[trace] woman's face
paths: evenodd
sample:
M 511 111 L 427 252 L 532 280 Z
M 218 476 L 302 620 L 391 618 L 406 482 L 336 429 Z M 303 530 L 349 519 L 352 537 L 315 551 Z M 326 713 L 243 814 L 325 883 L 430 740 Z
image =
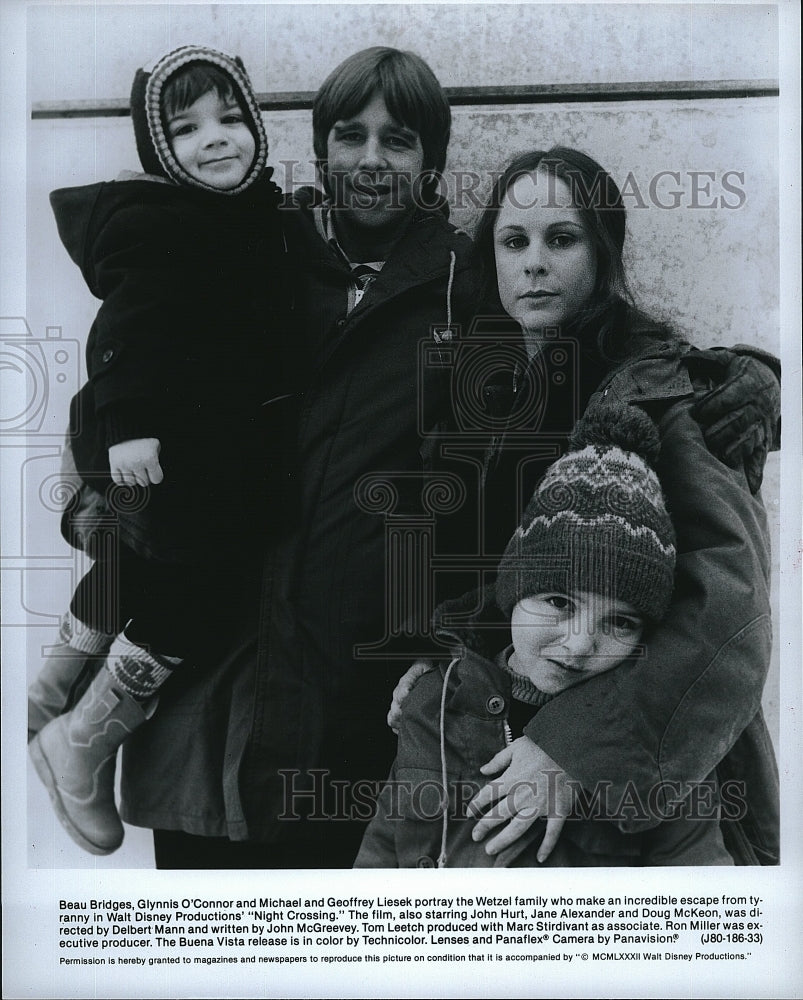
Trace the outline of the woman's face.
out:
M 547 328 L 563 326 L 589 303 L 596 281 L 596 256 L 592 241 L 580 213 L 573 205 L 569 187 L 563 180 L 541 171 L 519 177 L 508 189 L 496 220 L 494 231 L 494 248 L 500 300 L 507 313 L 520 323 L 525 333 L 538 335 Z

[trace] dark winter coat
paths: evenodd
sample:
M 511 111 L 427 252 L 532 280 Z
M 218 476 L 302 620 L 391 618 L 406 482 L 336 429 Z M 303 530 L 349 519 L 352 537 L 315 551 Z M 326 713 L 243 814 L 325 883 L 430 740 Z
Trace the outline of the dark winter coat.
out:
M 197 563 L 253 541 L 257 523 L 268 523 L 260 484 L 268 480 L 273 498 L 283 488 L 286 426 L 292 412 L 286 400 L 293 392 L 290 359 L 295 348 L 292 323 L 293 273 L 279 209 L 282 196 L 265 167 L 267 140 L 251 85 L 239 60 L 202 46 L 183 46 L 164 57 L 150 70 L 138 70 L 132 90 L 131 111 L 139 155 L 147 174 L 124 174 L 118 181 L 58 190 L 50 195 L 60 237 L 100 305 L 86 344 L 87 383 L 71 403 L 70 442 L 76 467 L 84 483 L 105 498 L 106 519 L 117 517 L 120 540 L 148 559 Z M 237 190 L 212 190 L 183 171 L 166 140 L 156 89 L 189 64 L 207 63 L 227 75 L 255 141 L 255 158 Z M 136 438 L 158 438 L 165 479 L 159 486 L 118 491 L 109 485 L 108 447 Z M 86 518 L 69 509 L 63 523 L 68 540 L 94 554 Z
M 667 618 L 645 636 L 647 655 L 582 683 L 542 705 L 524 732 L 587 790 L 606 787 L 610 801 L 621 802 L 635 795 L 643 803 L 654 802 L 654 809 L 617 817 L 621 830 L 633 833 L 657 822 L 656 815 L 667 815 L 717 770 L 746 807 L 729 811 L 721 825 L 726 844 L 738 864 L 775 864 L 779 857 L 779 794 L 777 764 L 761 710 L 761 697 L 770 659 L 769 548 L 765 514 L 759 498 L 752 495 L 742 471 L 729 470 L 710 454 L 691 412 L 696 390 L 709 388 L 700 377 L 702 363 L 684 343 L 659 340 L 603 378 L 592 398 L 643 406 L 659 424 L 661 451 L 657 468 L 677 533 L 678 554 L 675 595 Z M 566 444 L 560 421 L 571 427 L 577 408 L 588 402 L 576 394 L 555 394 L 555 374 L 566 368 L 566 344 L 556 344 L 557 360 L 547 349 L 538 366 L 520 379 L 507 429 L 486 456 L 486 492 L 520 511 L 531 493 L 532 456 L 557 454 Z M 379 848 L 366 847 L 361 864 L 392 864 L 388 836 L 410 864 L 417 849 L 427 859 L 440 834 L 414 826 L 410 845 L 405 834 L 380 822 Z M 416 713 L 416 736 L 405 741 L 393 776 L 426 757 L 431 767 L 434 750 L 419 717 L 426 712 L 431 728 L 437 678 L 425 679 L 426 710 Z M 575 388 L 592 383 L 602 366 L 589 353 L 576 359 Z M 536 388 L 553 394 L 550 408 L 541 410 L 540 430 L 534 435 L 531 418 L 521 408 L 538 395 Z M 457 864 L 488 863 L 474 857 L 465 827 L 457 826 Z M 472 681 L 477 681 L 477 657 L 470 656 Z M 467 757 L 476 768 L 493 754 L 484 757 Z M 591 839 L 582 850 L 598 855 Z M 424 757 L 416 757 L 415 742 L 424 747 Z M 472 770 L 461 763 L 457 769 L 463 777 Z M 465 627 L 465 614 L 454 619 Z
M 451 316 L 471 358 L 472 335 L 487 346 L 483 334 L 464 325 L 465 307 L 479 281 L 464 241 L 439 216 L 418 219 L 357 309 L 346 317 L 346 268 L 316 235 L 311 218 L 302 210 L 297 234 L 308 255 L 308 323 L 316 345 L 302 419 L 299 480 L 303 485 L 300 522 L 268 555 L 259 627 L 245 628 L 227 656 L 210 662 L 191 684 L 165 685 L 159 714 L 125 747 L 123 817 L 139 825 L 257 841 L 299 837 L 298 810 L 318 809 L 318 816 L 332 815 L 322 790 L 328 777 L 367 780 L 352 816 L 363 821 L 370 815 L 370 790 L 387 775 L 393 748 L 384 719 L 390 689 L 408 660 L 375 661 L 353 658 L 354 644 L 377 642 L 383 655 L 395 648 L 382 638 L 387 620 L 401 613 L 386 597 L 393 575 L 387 532 L 398 523 L 412 535 L 436 519 L 416 517 L 415 494 L 407 489 L 422 473 L 444 468 L 451 447 L 465 442 L 468 491 L 485 478 L 492 497 L 498 439 L 512 421 L 500 416 L 511 399 L 509 374 L 520 354 L 509 346 L 475 382 L 447 344 L 434 342 L 432 324 L 445 317 L 450 252 L 456 252 Z M 600 677 L 544 706 L 529 728 L 561 717 L 565 740 L 556 725 L 545 725 L 549 753 L 580 781 L 609 777 L 620 795 L 631 776 L 640 794 L 648 794 L 656 773 L 692 781 L 704 780 L 746 725 L 764 726 L 758 715 L 769 648 L 764 521 L 759 502 L 743 496 L 742 482 L 709 455 L 689 414 L 694 389 L 684 351 L 659 345 L 655 360 L 618 377 L 613 390 L 654 404 L 653 416 L 666 415 L 668 476 L 689 462 L 681 477 L 679 511 L 690 479 L 716 514 L 695 530 L 696 512 L 682 535 L 681 565 L 688 594 L 671 637 L 690 653 L 682 663 L 664 641 L 649 665 L 667 675 L 650 684 L 624 666 L 617 670 L 612 693 L 602 689 L 607 711 L 598 712 L 589 688 L 614 676 Z M 526 467 L 544 468 L 558 455 L 570 426 L 540 440 L 522 429 L 507 454 L 532 456 Z M 417 346 L 435 353 L 430 369 L 451 372 L 450 378 L 423 381 L 437 405 L 410 410 L 417 399 Z M 606 373 L 602 365 L 567 370 L 563 354 L 558 364 L 582 387 L 567 407 L 579 410 Z M 710 628 L 697 601 L 705 593 L 728 605 L 732 592 L 740 597 L 735 619 L 717 611 Z M 777 842 L 777 777 L 767 784 L 769 855 Z M 461 565 L 495 565 L 502 550 L 472 548 Z M 309 824 L 323 830 L 321 843 L 348 824 Z M 634 711 L 619 693 L 649 702 L 645 712 Z M 302 802 L 287 795 L 313 786 L 317 794 Z M 517 523 L 503 510 L 503 540 Z M 298 772 L 317 767 L 328 768 L 305 782 Z M 364 474 L 403 472 L 366 483 Z M 416 627 L 426 633 L 425 607 L 420 607 Z M 536 411 L 547 417 L 554 409 L 551 398 Z M 398 522 L 381 514 L 394 504 Z M 596 751 L 578 756 L 577 748 L 593 744 Z M 409 586 L 417 597 L 423 588 L 418 580 Z M 662 718 L 667 739 L 655 735 Z
M 270 449 L 258 451 L 264 442 L 281 453 L 283 426 L 277 415 L 287 404 L 292 295 L 291 268 L 282 233 L 277 190 L 268 179 L 233 200 L 170 185 L 153 178 L 139 178 L 53 192 L 51 200 L 65 247 L 81 269 L 90 291 L 102 301 L 88 339 L 86 354 L 88 381 L 71 405 L 70 434 L 76 465 L 85 482 L 102 494 L 109 486 L 108 447 L 142 436 L 159 438 L 165 481 L 120 512 L 121 539 L 145 556 L 178 561 L 232 544 L 231 528 L 244 522 L 220 514 L 241 507 L 251 487 L 265 477 L 272 458 Z
M 393 685 L 409 659 L 409 650 L 397 651 L 401 620 L 408 621 L 410 634 L 427 628 L 433 604 L 421 598 L 418 579 L 407 585 L 397 601 L 388 597 L 390 583 L 399 577 L 387 557 L 389 533 L 400 524 L 410 538 L 432 530 L 442 498 L 426 492 L 427 461 L 422 452 L 428 430 L 448 418 L 449 384 L 437 355 L 449 342 L 437 343 L 448 323 L 466 331 L 480 283 L 469 238 L 453 229 L 441 212 L 418 213 L 361 301 L 347 316 L 348 267 L 317 234 L 308 203 L 304 200 L 286 221 L 290 251 L 304 261 L 298 298 L 307 364 L 297 443 L 298 502 L 288 511 L 284 538 L 268 547 L 260 620 L 223 661 L 205 665 L 203 677 L 186 675 L 163 687 L 159 713 L 126 743 L 123 773 L 123 814 L 130 823 L 262 841 L 300 837 L 298 823 L 276 821 L 285 808 L 286 784 L 306 785 L 307 778 L 279 772 L 327 768 L 331 781 L 360 779 L 377 784 L 385 777 L 393 755 L 393 740 L 383 718 Z M 353 843 L 354 857 L 362 831 L 358 824 Z
M 779 812 L 777 768 L 761 710 L 761 698 L 770 661 L 772 637 L 769 597 L 770 552 L 766 517 L 760 497 L 752 495 L 742 471 L 729 469 L 708 452 L 701 429 L 691 415 L 696 393 L 708 389 L 697 353 L 680 342 L 657 343 L 604 377 L 593 397 L 643 406 L 658 423 L 662 443 L 657 469 L 677 534 L 676 588 L 669 614 L 648 636 L 646 658 L 598 676 L 548 702 L 526 727 L 526 734 L 586 789 L 606 781 L 618 801 L 632 786 L 644 802 L 652 795 L 666 813 L 721 763 L 723 777 L 744 780 L 749 810 L 739 830 L 727 823 L 723 830 L 739 863 L 778 863 Z M 517 494 L 509 475 L 500 475 L 501 466 L 514 450 L 502 444 L 495 451 L 500 463 L 488 473 L 502 480 L 504 497 Z M 542 449 L 559 445 L 548 432 L 535 437 Z M 549 365 L 540 375 L 552 385 Z M 641 819 L 621 822 L 626 831 Z
M 579 809 L 567 820 L 557 846 L 541 866 L 536 854 L 545 833 L 545 822 L 539 819 L 520 839 L 497 855 L 487 855 L 484 844 L 471 840 L 476 820 L 466 816 L 466 804 L 488 781 L 479 768 L 512 741 L 509 714 L 513 705 L 510 677 L 488 647 L 511 638 L 493 604 L 493 586 L 482 595 L 474 593 L 439 608 L 438 616 L 469 623 L 438 630 L 444 641 L 455 642 L 453 663 L 423 675 L 404 702 L 397 756 L 354 865 L 358 868 L 427 867 L 599 867 L 665 865 L 729 865 L 733 862 L 723 843 L 718 816 L 720 798 L 715 775 L 699 789 L 696 818 L 685 813 L 638 833 L 623 833 L 612 819 L 619 808 L 634 809 L 634 797 L 620 804 L 607 797 L 587 797 L 585 817 Z M 447 795 L 443 793 L 443 771 L 447 776 Z M 531 706 L 532 716 L 540 709 Z

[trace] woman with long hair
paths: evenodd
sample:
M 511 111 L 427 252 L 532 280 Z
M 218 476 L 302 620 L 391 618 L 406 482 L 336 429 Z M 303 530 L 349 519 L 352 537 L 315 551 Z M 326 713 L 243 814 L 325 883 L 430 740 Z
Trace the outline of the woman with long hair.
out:
M 485 457 L 485 537 L 495 553 L 516 524 L 547 464 L 565 445 L 574 420 L 592 401 L 641 406 L 659 426 L 661 451 L 657 467 L 679 542 L 673 601 L 666 619 L 645 635 L 643 654 L 617 669 L 572 686 L 540 709 L 518 738 L 487 762 L 482 772 L 491 779 L 469 806 L 478 819 L 473 835 L 493 855 L 510 846 L 541 816 L 548 820 L 538 860 L 547 858 L 578 795 L 626 831 L 652 826 L 683 808 L 699 816 L 722 777 L 742 780 L 739 796 L 723 822 L 724 839 L 737 863 L 778 863 L 778 777 L 774 756 L 761 711 L 761 696 L 770 660 L 769 551 L 766 520 L 753 469 L 728 467 L 712 455 L 696 417 L 705 401 L 717 352 L 695 350 L 669 327 L 635 308 L 623 264 L 627 215 L 615 180 L 592 158 L 578 150 L 556 147 L 517 156 L 495 183 L 478 227 L 475 241 L 486 271 L 489 308 L 516 322 L 523 348 L 510 373 L 510 399 L 503 433 L 496 435 Z M 396 703 L 409 689 L 415 669 L 397 688 Z

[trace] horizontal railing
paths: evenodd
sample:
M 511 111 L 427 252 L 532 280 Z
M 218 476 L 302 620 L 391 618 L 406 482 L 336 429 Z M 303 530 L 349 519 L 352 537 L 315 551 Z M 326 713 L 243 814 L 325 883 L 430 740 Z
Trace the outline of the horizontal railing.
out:
M 499 106 L 537 104 L 591 103 L 634 101 L 719 99 L 742 99 L 754 97 L 771 97 L 779 95 L 779 85 L 777 80 L 714 80 L 710 81 L 670 81 L 603 83 L 555 84 L 444 88 L 452 106 Z M 113 99 L 33 102 L 31 116 L 33 120 L 80 118 L 121 117 L 129 114 L 129 100 Z M 315 91 L 261 93 L 257 95 L 260 108 L 266 112 L 311 110 Z

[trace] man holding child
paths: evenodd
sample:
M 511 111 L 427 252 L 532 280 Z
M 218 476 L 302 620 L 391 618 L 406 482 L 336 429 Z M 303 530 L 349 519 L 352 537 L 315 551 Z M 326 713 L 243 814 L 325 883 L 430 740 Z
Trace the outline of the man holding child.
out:
M 450 224 L 437 192 L 437 177 L 444 170 L 451 118 L 448 100 L 429 67 L 418 55 L 376 47 L 353 54 L 332 72 L 319 90 L 313 108 L 314 145 L 321 188 L 294 192 L 283 222 L 288 251 L 295 261 L 294 324 L 304 338 L 292 389 L 298 396 L 291 497 L 267 546 L 260 593 L 240 634 L 231 636 L 228 654 L 176 675 L 161 688 L 159 710 L 125 742 L 121 815 L 125 821 L 154 829 L 158 868 L 347 867 L 353 863 L 378 790 L 394 757 L 394 741 L 384 717 L 395 683 L 409 662 L 404 639 L 429 635 L 430 566 L 410 571 L 415 561 L 389 547 L 387 520 L 406 518 L 416 523 L 433 515 L 426 487 L 441 467 L 426 442 L 452 420 L 452 389 L 446 365 L 422 364 L 422 347 L 445 353 L 470 330 L 480 303 L 482 274 L 469 237 Z M 475 498 L 481 486 L 477 472 L 461 483 L 468 496 L 439 514 L 438 527 L 476 529 Z M 473 536 L 462 551 L 476 560 L 481 553 Z

